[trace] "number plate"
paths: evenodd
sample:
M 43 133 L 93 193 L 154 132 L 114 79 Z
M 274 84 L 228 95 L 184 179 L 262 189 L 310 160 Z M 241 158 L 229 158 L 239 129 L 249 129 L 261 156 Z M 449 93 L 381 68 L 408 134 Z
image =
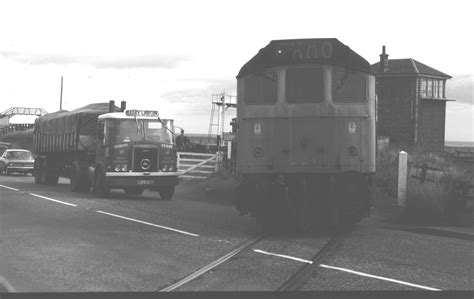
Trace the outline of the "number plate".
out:
M 154 184 L 154 180 L 138 180 L 137 183 L 139 185 L 152 185 Z

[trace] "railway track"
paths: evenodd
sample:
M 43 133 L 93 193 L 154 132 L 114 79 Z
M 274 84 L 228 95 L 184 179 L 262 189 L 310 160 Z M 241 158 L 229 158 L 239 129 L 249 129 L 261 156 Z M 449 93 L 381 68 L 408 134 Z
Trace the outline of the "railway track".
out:
M 308 261 L 295 272 L 282 284 L 275 291 L 292 291 L 297 290 L 302 287 L 304 283 L 308 280 L 318 267 L 321 261 L 331 253 L 335 249 L 342 239 L 342 234 L 338 233 L 330 236 L 326 243 L 320 248 L 317 251 L 311 259 L 311 261 Z M 160 292 L 172 292 L 198 278 L 233 258 L 246 252 L 251 250 L 254 246 L 263 241 L 268 237 L 265 235 L 261 235 L 248 240 L 240 244 L 236 248 L 219 258 L 168 286 L 158 290 Z M 253 250 L 258 252 L 260 250 Z

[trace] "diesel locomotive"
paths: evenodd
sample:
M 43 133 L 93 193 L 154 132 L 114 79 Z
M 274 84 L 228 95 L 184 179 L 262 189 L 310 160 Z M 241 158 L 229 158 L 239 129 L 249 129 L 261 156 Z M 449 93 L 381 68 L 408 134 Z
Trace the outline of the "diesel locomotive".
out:
M 281 224 L 295 226 L 301 229 L 324 225 L 335 226 L 356 222 L 369 213 L 373 196 L 376 153 L 376 110 L 375 77 L 370 64 L 363 58 L 338 40 L 333 38 L 316 39 L 273 40 L 243 66 L 237 76 L 236 166 L 243 179 L 237 190 L 237 208 L 242 215 L 251 214 L 260 226 L 265 227 Z

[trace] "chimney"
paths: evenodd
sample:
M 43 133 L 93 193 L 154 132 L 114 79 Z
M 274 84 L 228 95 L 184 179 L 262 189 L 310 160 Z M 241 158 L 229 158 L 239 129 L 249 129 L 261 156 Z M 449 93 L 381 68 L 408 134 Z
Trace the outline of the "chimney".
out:
M 110 102 L 109 100 L 109 112 L 115 112 L 115 103 L 112 99 Z
M 380 54 L 380 62 L 379 69 L 381 73 L 385 73 L 388 69 L 389 68 L 388 61 L 388 54 L 386 54 L 385 45 L 384 45 L 382 49 L 382 54 Z
M 126 101 L 121 101 L 121 109 L 120 107 L 122 113 L 123 112 L 126 110 Z

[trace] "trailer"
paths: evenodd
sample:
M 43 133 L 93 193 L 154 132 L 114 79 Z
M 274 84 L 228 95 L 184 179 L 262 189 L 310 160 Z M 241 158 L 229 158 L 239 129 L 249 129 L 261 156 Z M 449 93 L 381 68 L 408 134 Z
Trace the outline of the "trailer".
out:
M 110 189 L 122 189 L 128 194 L 142 194 L 144 190 L 158 191 L 162 199 L 170 200 L 178 183 L 177 159 L 173 120 L 160 118 L 158 111 L 136 110 L 126 110 L 126 103 L 122 102 L 121 108 L 116 107 L 113 101 L 109 103 L 91 104 L 72 111 L 60 111 L 48 114 L 36 119 L 33 135 L 33 150 L 36 155 L 34 171 L 35 184 L 56 185 L 60 176 L 70 178 L 70 190 L 77 192 L 88 192 L 92 189 L 100 197 L 108 197 Z

